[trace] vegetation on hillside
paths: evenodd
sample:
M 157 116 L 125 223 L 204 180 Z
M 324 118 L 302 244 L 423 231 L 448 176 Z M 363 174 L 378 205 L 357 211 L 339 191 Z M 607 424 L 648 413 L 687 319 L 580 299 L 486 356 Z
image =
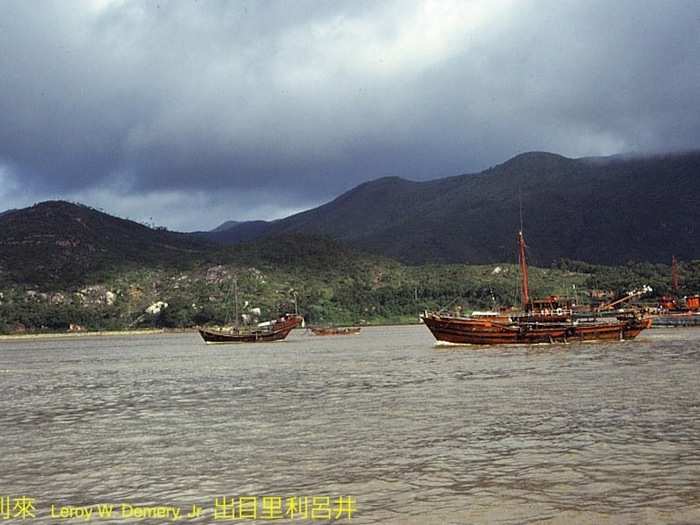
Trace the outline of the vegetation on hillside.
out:
M 15 284 L 2 286 L 0 300 L 0 332 L 30 330 L 58 331 L 81 328 L 90 330 L 153 327 L 183 328 L 207 324 L 224 324 L 232 321 L 234 308 L 234 279 L 237 285 L 240 310 L 244 313 L 259 308 L 261 320 L 298 309 L 311 324 L 340 324 L 417 322 L 419 313 L 425 310 L 461 308 L 466 311 L 509 306 L 518 303 L 518 271 L 516 265 L 439 265 L 407 266 L 387 259 L 362 254 L 328 239 L 304 238 L 297 236 L 244 245 L 236 252 L 225 252 L 225 261 L 196 261 L 187 269 L 142 266 L 137 269 L 118 269 L 100 278 L 58 290 Z M 562 261 L 553 268 L 531 268 L 530 279 L 533 296 L 557 295 L 575 297 L 581 302 L 589 301 L 587 290 L 594 289 L 613 295 L 649 283 L 662 293 L 669 291 L 670 267 L 662 265 L 639 264 L 620 267 L 605 267 L 570 261 Z M 700 261 L 681 265 L 683 293 L 700 289 Z
M 298 309 L 311 324 L 416 322 L 421 311 L 460 307 L 466 311 L 518 304 L 517 269 L 514 264 L 465 265 L 461 264 L 406 265 L 384 257 L 368 254 L 326 237 L 288 233 L 227 248 L 119 219 L 85 207 L 64 203 L 45 203 L 26 210 L 16 210 L 0 217 L 0 332 L 49 331 L 159 327 L 179 328 L 231 322 L 234 308 L 233 285 L 236 281 L 242 313 L 260 310 L 260 320 Z M 613 296 L 648 283 L 657 295 L 670 293 L 670 266 L 661 264 L 639 263 L 610 267 L 563 259 L 549 267 L 531 267 L 530 282 L 533 296 L 555 295 L 576 297 L 580 303 L 589 300 L 588 290 L 597 290 L 598 296 Z M 700 292 L 700 261 L 680 262 L 681 295 Z

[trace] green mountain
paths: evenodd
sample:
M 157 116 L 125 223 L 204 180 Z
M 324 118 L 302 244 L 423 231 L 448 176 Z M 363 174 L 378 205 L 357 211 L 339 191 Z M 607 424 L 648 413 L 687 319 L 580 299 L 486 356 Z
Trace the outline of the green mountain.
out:
M 464 262 L 477 264 L 513 260 L 516 233 L 519 228 L 521 204 L 525 232 L 533 263 L 544 265 L 563 258 L 602 264 L 620 264 L 630 261 L 669 262 L 672 255 L 687 260 L 700 257 L 700 152 L 652 156 L 569 159 L 559 155 L 535 152 L 523 154 L 480 173 L 420 182 L 391 177 L 364 183 L 322 206 L 268 224 L 257 224 L 253 231 L 237 226 L 208 238 L 221 242 L 234 243 L 270 235 L 297 232 L 325 235 L 352 243 L 359 248 L 414 264 L 430 262 Z
M 135 222 L 115 217 L 86 206 L 60 201 L 46 201 L 28 208 L 8 211 L 0 216 L 0 281 L 60 287 L 64 284 L 82 282 L 118 268 L 149 266 L 154 267 L 186 267 L 194 261 L 202 258 L 217 247 L 206 241 L 188 235 L 148 227 Z

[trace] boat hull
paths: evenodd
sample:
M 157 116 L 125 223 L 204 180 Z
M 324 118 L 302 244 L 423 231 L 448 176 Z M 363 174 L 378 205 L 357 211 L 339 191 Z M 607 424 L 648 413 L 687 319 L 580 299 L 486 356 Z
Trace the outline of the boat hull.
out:
M 285 339 L 293 329 L 301 324 L 302 320 L 301 316 L 293 315 L 289 315 L 272 323 L 269 327 L 261 328 L 256 328 L 242 331 L 200 328 L 198 330 L 205 343 L 254 343 L 279 341 Z
M 643 330 L 651 326 L 651 320 L 647 318 L 638 318 L 586 323 L 546 323 L 504 322 L 481 319 L 448 317 L 435 314 L 427 314 L 421 317 L 427 327 L 438 341 L 457 344 L 488 345 L 522 344 L 562 343 L 578 341 L 613 341 L 634 339 Z

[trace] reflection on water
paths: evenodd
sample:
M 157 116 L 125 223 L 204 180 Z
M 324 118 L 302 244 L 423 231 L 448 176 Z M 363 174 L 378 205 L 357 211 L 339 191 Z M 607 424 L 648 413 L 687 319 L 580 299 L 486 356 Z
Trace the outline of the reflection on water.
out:
M 441 524 L 484 523 L 700 523 L 700 329 L 650 330 L 633 342 L 504 348 L 437 347 L 425 327 L 365 328 L 360 336 L 314 338 L 295 331 L 285 343 L 206 346 L 194 334 L 0 343 L 0 495 L 36 496 L 39 517 L 31 523 L 54 523 L 47 511 L 49 503 L 83 505 L 106 502 L 213 507 L 213 498 L 223 495 L 348 495 L 356 497 L 358 510 L 351 523 Z M 186 523 L 212 523 L 212 514 Z M 130 520 L 135 523 L 160 523 L 164 520 Z

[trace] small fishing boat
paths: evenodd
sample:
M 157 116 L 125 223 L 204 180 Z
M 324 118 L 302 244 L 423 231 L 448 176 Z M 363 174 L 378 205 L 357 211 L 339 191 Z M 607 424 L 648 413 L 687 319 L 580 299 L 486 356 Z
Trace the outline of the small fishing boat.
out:
M 361 327 L 310 327 L 310 331 L 317 336 L 323 336 L 346 335 L 357 335 L 361 332 Z
M 293 329 L 301 324 L 303 320 L 303 316 L 296 314 L 286 314 L 280 318 L 253 326 L 245 326 L 222 328 L 199 328 L 198 331 L 206 343 L 249 343 L 279 341 L 285 339 Z
M 303 323 L 304 318 L 296 312 L 294 314 L 288 313 L 276 319 L 259 323 L 252 325 L 240 324 L 238 289 L 237 279 L 233 279 L 232 286 L 232 294 L 235 302 L 234 325 L 225 327 L 198 327 L 198 332 L 207 344 L 212 343 L 250 343 L 280 341 L 286 338 L 293 329 Z

